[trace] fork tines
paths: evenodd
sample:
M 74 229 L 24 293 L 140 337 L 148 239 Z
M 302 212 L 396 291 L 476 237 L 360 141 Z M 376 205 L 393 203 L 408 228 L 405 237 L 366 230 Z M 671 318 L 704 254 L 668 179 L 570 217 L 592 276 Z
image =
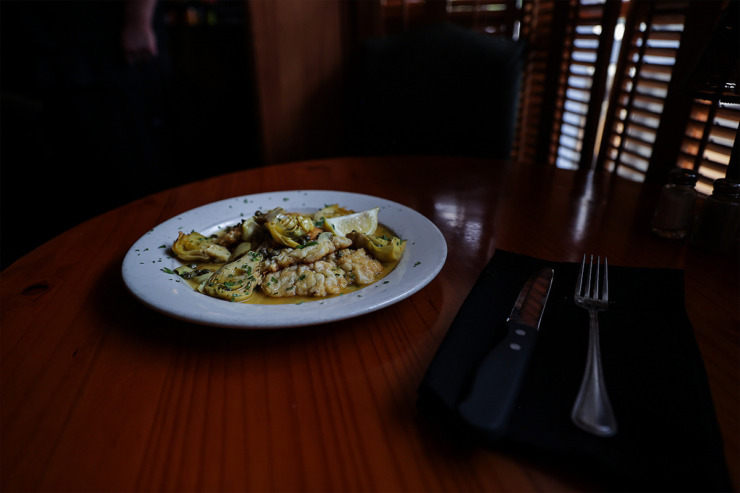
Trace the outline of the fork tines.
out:
M 594 257 L 591 253 L 589 264 L 585 290 L 583 290 L 583 283 L 585 276 L 586 255 L 584 253 L 581 265 L 575 293 L 576 298 L 582 298 L 596 300 L 604 302 L 608 302 L 608 261 L 606 257 L 604 259 L 603 280 L 600 284 L 601 276 L 601 257 L 597 256 L 595 273 L 594 277 Z M 593 290 L 592 287 L 592 280 L 593 282 Z

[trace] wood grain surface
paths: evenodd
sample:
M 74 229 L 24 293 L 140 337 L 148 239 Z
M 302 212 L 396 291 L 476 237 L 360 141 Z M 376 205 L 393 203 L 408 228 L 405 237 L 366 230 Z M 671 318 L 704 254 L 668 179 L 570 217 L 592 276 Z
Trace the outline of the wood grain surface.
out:
M 648 224 L 658 190 L 608 175 L 593 175 L 544 167 L 514 167 L 505 162 L 439 157 L 375 157 L 321 160 L 259 168 L 213 178 L 158 193 L 85 222 L 29 253 L 1 273 L 0 478 L 3 491 L 566 491 L 600 489 L 599 477 L 562 471 L 534 459 L 450 442 L 421 419 L 416 409 L 417 387 L 448 327 L 478 275 L 496 248 L 558 261 L 578 261 L 584 251 L 608 256 L 611 265 L 683 268 L 686 274 L 686 305 L 706 366 L 733 480 L 738 486 L 740 457 L 740 412 L 738 254 L 711 254 L 650 235 Z M 395 200 L 424 214 L 443 232 L 451 251 L 439 277 L 417 294 L 383 310 L 346 321 L 295 329 L 260 331 L 208 328 L 170 319 L 143 306 L 129 295 L 121 279 L 121 263 L 129 247 L 154 225 L 192 208 L 235 195 L 294 189 L 346 190 Z

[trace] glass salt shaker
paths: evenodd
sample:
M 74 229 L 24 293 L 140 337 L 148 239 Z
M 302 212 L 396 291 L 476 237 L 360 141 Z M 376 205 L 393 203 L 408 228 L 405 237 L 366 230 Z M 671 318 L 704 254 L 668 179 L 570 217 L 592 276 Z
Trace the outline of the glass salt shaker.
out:
M 705 202 L 699 217 L 692 233 L 691 244 L 700 248 L 720 252 L 728 252 L 738 238 L 740 227 L 740 182 L 728 179 L 719 179 L 714 182 L 713 193 Z
M 669 183 L 663 187 L 651 224 L 652 232 L 664 238 L 677 239 L 684 239 L 691 230 L 695 203 L 697 194 L 694 188 L 699 176 L 695 171 L 681 168 L 674 168 L 669 175 Z

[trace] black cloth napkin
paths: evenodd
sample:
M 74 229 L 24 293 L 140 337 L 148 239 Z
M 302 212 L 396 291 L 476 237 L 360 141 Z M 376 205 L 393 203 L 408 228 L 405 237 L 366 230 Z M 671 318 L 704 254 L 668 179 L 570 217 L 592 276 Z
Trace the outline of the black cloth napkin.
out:
M 600 313 L 601 347 L 606 383 L 619 426 L 618 435 L 609 438 L 595 437 L 577 428 L 570 422 L 570 411 L 579 388 L 586 360 L 588 337 L 588 311 L 575 306 L 572 298 L 580 264 L 552 262 L 498 250 L 481 274 L 446 335 L 420 386 L 418 405 L 421 413 L 437 425 L 460 436 L 474 434 L 457 412 L 457 406 L 464 397 L 479 363 L 504 334 L 506 319 L 523 285 L 532 274 L 546 266 L 556 270 L 548 302 L 541 323 L 538 338 L 507 433 L 502 439 L 468 436 L 492 447 L 526 453 L 599 478 L 608 489 L 652 491 L 732 491 L 723 450 L 723 444 L 703 364 L 685 308 L 683 270 L 649 269 L 609 266 L 610 310 Z

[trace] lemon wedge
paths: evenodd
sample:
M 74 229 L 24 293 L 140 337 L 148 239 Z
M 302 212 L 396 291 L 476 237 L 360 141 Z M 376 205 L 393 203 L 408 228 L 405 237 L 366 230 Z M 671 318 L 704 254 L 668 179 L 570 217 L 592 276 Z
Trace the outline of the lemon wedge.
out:
M 377 228 L 378 224 L 378 217 L 379 207 L 364 211 L 325 219 L 325 228 L 335 235 L 344 237 L 348 234 L 354 231 L 366 234 L 373 234 Z

